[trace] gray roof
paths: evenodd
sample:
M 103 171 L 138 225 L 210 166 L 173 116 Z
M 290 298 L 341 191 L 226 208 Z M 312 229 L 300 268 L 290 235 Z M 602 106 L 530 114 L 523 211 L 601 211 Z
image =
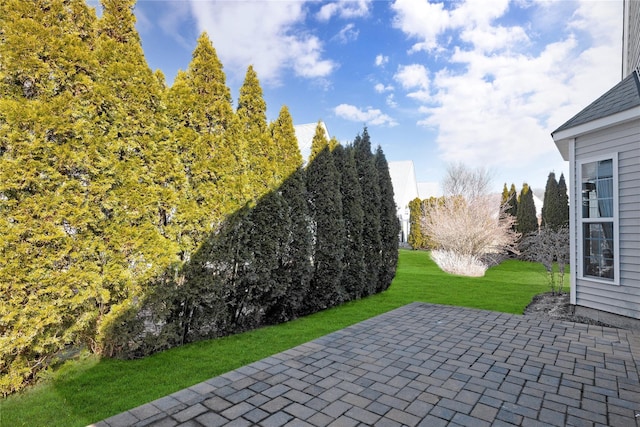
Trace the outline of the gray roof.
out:
M 635 107 L 640 106 L 640 82 L 637 69 L 607 92 L 557 129 L 552 134 L 589 122 L 615 114 Z

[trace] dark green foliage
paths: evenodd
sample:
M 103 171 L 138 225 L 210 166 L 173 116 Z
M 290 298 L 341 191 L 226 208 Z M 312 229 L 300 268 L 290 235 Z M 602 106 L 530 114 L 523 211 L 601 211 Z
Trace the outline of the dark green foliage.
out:
M 538 230 L 538 222 L 536 214 L 536 210 L 532 193 L 527 183 L 524 183 L 520 195 L 518 202 L 517 222 L 516 231 L 520 233 L 524 236 Z
M 560 213 L 558 216 L 558 222 L 561 227 L 569 227 L 569 199 L 567 187 L 565 179 L 562 173 L 558 182 L 558 197 L 560 201 L 559 204 L 560 210 L 559 208 Z
M 288 273 L 288 279 L 290 283 L 289 293 L 279 303 L 268 318 L 272 322 L 277 317 L 281 320 L 289 320 L 295 317 L 304 310 L 304 303 L 307 295 L 312 274 L 312 266 L 311 262 L 313 251 L 311 228 L 312 223 L 307 202 L 307 194 L 304 169 L 300 167 L 290 175 L 280 188 L 288 209 L 287 214 L 291 221 L 287 236 L 285 236 L 287 245 L 282 261 L 284 267 Z
M 555 175 L 552 171 L 548 177 L 546 186 L 542 211 L 541 226 L 555 231 L 568 225 L 569 220 L 568 199 L 566 183 L 562 174 L 560 178 L 560 182 L 556 181 Z
M 511 189 L 507 190 L 507 186 L 505 182 L 503 189 L 501 197 L 501 206 L 507 205 L 506 209 L 504 213 L 516 219 L 512 227 L 515 232 L 517 228 L 518 197 L 515 185 L 512 183 L 510 188 Z
M 313 273 L 305 304 L 307 312 L 317 311 L 342 303 L 346 298 L 345 292 L 341 282 L 343 270 L 343 259 L 345 247 L 343 212 L 338 173 L 333 160 L 323 128 L 318 123 L 312 144 L 312 153 L 315 153 L 306 169 L 306 173 L 309 208 L 312 224 L 314 246 L 313 255 Z
M 563 224 L 563 210 L 561 206 L 562 201 L 561 201 L 558 187 L 558 183 L 553 172 L 551 172 L 548 177 L 545 190 L 543 205 L 541 212 L 541 222 L 540 227 L 547 228 L 554 230 Z
M 356 137 L 353 144 L 356 169 L 362 191 L 364 216 L 363 239 L 365 266 L 364 285 L 365 295 L 373 294 L 379 287 L 379 271 L 381 263 L 381 226 L 380 217 L 381 205 L 379 181 L 371 148 L 370 138 L 366 127 L 362 134 Z
M 363 288 L 364 282 L 365 264 L 362 240 L 364 220 L 362 193 L 356 171 L 353 147 L 349 146 L 345 148 L 338 144 L 333 151 L 334 162 L 340 175 L 340 189 L 342 200 L 346 244 L 343 262 L 344 268 L 342 283 L 350 299 L 362 298 L 364 292 Z
M 389 287 L 395 275 L 397 265 L 400 227 L 397 211 L 394 199 L 393 187 L 386 158 L 380 146 L 378 146 L 375 155 L 375 164 L 377 172 L 380 191 L 380 228 L 381 250 L 381 260 L 377 292 L 385 290 Z
M 513 216 L 514 218 L 517 217 L 518 198 L 516 188 L 514 184 L 512 183 L 510 188 L 511 189 L 507 190 L 507 186 L 505 182 L 501 196 L 501 205 L 508 204 L 508 206 L 506 210 L 506 214 Z

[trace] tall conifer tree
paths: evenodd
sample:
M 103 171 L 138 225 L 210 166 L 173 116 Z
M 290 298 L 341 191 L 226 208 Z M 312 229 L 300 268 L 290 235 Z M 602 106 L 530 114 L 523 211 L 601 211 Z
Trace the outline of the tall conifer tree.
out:
M 342 200 L 346 244 L 345 249 L 343 283 L 350 300 L 360 298 L 364 295 L 363 278 L 365 271 L 365 265 L 362 241 L 363 237 L 364 215 L 362 204 L 362 192 L 356 171 L 353 147 L 349 146 L 345 148 L 338 144 L 334 148 L 332 152 L 336 167 L 340 175 L 340 188 Z
M 559 209 L 560 212 L 559 217 L 559 226 L 569 226 L 569 200 L 566 182 L 563 174 L 562 173 L 558 181 Z
M 230 91 L 227 86 L 223 67 L 207 34 L 201 33 L 187 70 L 179 72 L 168 95 L 169 103 L 168 113 L 175 143 L 187 181 L 186 190 L 176 214 L 181 231 L 178 237 L 181 259 L 186 264 L 177 280 L 179 284 L 173 297 L 173 312 L 169 314 L 173 328 L 177 330 L 181 341 L 192 340 L 200 336 L 215 335 L 231 328 L 223 299 L 225 289 L 232 288 L 236 276 L 221 266 L 245 264 L 245 251 L 239 251 L 235 245 L 246 247 L 247 233 L 242 224 L 249 219 L 245 211 L 237 213 L 249 198 L 246 191 L 247 180 L 243 170 L 244 139 L 239 137 L 239 122 L 233 110 Z M 207 267 L 213 262 L 220 269 L 214 276 Z M 218 326 L 207 329 L 206 324 Z
M 110 308 L 102 318 L 98 330 L 98 341 L 108 340 L 113 326 L 120 323 L 119 317 L 135 305 L 147 285 L 177 261 L 177 245 L 164 234 L 167 212 L 174 210 L 178 198 L 170 191 L 166 191 L 180 175 L 180 171 L 172 170 L 175 164 L 170 147 L 169 134 L 162 125 L 164 113 L 161 109 L 164 89 L 147 65 L 135 25 L 134 6 L 136 0 L 102 0 L 103 12 L 97 26 L 95 53 L 101 65 L 97 93 L 101 99 L 99 123 L 105 132 L 97 137 L 98 143 L 110 150 L 111 157 L 103 174 L 113 178 L 104 198 L 100 202 L 108 217 L 106 250 L 114 255 L 103 264 L 112 274 L 103 277 L 103 288 Z M 108 355 L 113 349 L 103 348 Z
M 257 75 L 252 66 L 248 66 L 244 82 L 240 89 L 237 112 L 243 135 L 246 141 L 246 158 L 247 162 L 246 169 L 250 175 L 249 180 L 253 197 L 258 198 L 277 186 L 278 173 L 277 168 L 277 151 L 272 139 L 267 131 L 266 104 L 263 98 L 263 93 Z
M 99 67 L 91 49 L 95 40 L 94 28 L 96 17 L 83 1 L 37 1 L 29 2 L 8 0 L 0 3 L 0 183 L 0 325 L 2 340 L 0 347 L 0 396 L 20 389 L 28 379 L 47 366 L 53 354 L 66 346 L 83 340 L 89 342 L 96 320 L 96 301 L 101 290 L 96 284 L 101 273 L 96 266 L 95 237 L 92 230 L 100 213 L 92 200 L 97 189 L 93 178 L 99 174 L 94 145 L 90 145 L 95 115 L 93 93 Z
M 414 250 L 427 248 L 427 239 L 422 230 L 422 219 L 424 215 L 423 202 L 420 198 L 416 198 L 409 202 L 410 222 L 410 231 L 407 240 L 408 242 Z
M 356 168 L 363 195 L 364 224 L 363 229 L 363 240 L 366 268 L 363 278 L 365 285 L 365 295 L 373 294 L 378 289 L 379 271 L 381 263 L 381 228 L 380 217 L 381 205 L 379 179 L 371 149 L 370 137 L 365 126 L 362 134 L 356 137 L 353 144 Z
M 558 225 L 558 215 L 561 215 L 559 203 L 560 203 L 558 191 L 558 183 L 553 172 L 549 173 L 547 183 L 546 182 L 543 204 L 541 212 L 541 227 L 547 227 L 551 229 L 556 229 Z
M 291 221 L 287 235 L 281 237 L 286 244 L 283 249 L 280 266 L 286 270 L 289 288 L 287 293 L 267 316 L 272 320 L 278 319 L 283 320 L 290 319 L 298 315 L 302 311 L 305 298 L 308 291 L 311 274 L 311 263 L 312 245 L 310 229 L 310 223 L 304 170 L 302 168 L 302 158 L 296 138 L 292 119 L 287 106 L 282 106 L 278 118 L 270 124 L 270 133 L 276 148 L 278 168 L 277 181 L 281 183 L 279 189 L 284 199 L 288 210 L 287 214 Z
M 538 230 L 538 223 L 536 215 L 536 210 L 533 197 L 533 193 L 527 183 L 524 183 L 520 195 L 518 203 L 517 226 L 517 231 L 523 235 L 534 232 Z
M 339 177 L 330 151 L 325 133 L 319 122 L 312 142 L 312 150 L 314 154 L 307 168 L 307 187 L 314 240 L 313 267 L 313 273 L 306 301 L 307 311 L 315 311 L 340 304 L 345 300 L 345 292 L 341 281 L 343 273 L 344 239 L 345 228 L 343 218 L 343 209 L 339 184 Z
M 378 145 L 375 155 L 375 164 L 377 172 L 380 191 L 380 197 L 381 207 L 380 216 L 381 258 L 381 262 L 379 274 L 379 282 L 377 291 L 382 291 L 388 288 L 395 275 L 398 258 L 398 251 L 400 227 L 394 196 L 393 187 L 389 171 L 388 163 L 381 147 Z
M 282 106 L 278 118 L 269 125 L 270 135 L 274 145 L 276 164 L 277 164 L 275 177 L 278 184 L 282 182 L 302 166 L 303 161 L 295 134 L 295 130 L 291 116 L 287 106 Z

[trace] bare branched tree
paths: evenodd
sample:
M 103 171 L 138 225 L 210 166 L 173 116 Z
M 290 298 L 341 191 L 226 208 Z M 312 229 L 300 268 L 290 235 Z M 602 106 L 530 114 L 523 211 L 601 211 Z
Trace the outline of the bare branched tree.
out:
M 437 247 L 432 253 L 433 258 L 443 270 L 456 274 L 482 276 L 487 267 L 483 260 L 489 255 L 502 253 L 515 248 L 519 235 L 513 231 L 514 218 L 506 213 L 509 205 L 499 206 L 500 200 L 489 193 L 490 178 L 484 169 L 471 170 L 461 165 L 454 165 L 448 169 L 446 178 L 443 184 L 446 193 L 439 203 L 432 204 L 423 218 L 422 225 L 424 232 Z
M 465 165 L 461 163 L 457 163 L 448 165 L 445 178 L 442 184 L 443 191 L 445 197 L 456 196 L 461 196 L 467 200 L 472 200 L 482 196 L 486 196 L 490 193 L 491 175 L 487 169 L 483 168 L 470 169 Z
M 552 294 L 561 294 L 563 289 L 566 271 L 566 267 L 569 262 L 569 230 L 566 225 L 555 230 L 545 227 L 541 228 L 538 232 L 526 236 L 522 243 L 523 253 L 523 259 L 530 261 L 541 263 L 544 267 L 547 275 L 547 280 L 551 290 Z

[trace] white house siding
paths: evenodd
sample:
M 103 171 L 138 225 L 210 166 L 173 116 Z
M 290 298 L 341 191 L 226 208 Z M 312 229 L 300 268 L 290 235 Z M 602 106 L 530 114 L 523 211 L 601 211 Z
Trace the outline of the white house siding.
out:
M 623 27 L 623 41 L 622 62 L 623 66 L 622 75 L 623 78 L 630 74 L 633 70 L 640 66 L 640 0 L 624 0 Z
M 625 316 L 640 319 L 640 119 L 579 137 L 575 141 L 575 159 L 572 166 L 572 178 L 576 184 L 574 188 L 572 214 L 577 225 L 581 209 L 580 184 L 578 180 L 578 162 L 595 157 L 610 155 L 617 152 L 618 160 L 619 241 L 618 255 L 620 260 L 619 285 L 604 283 L 581 279 L 577 261 L 578 251 L 574 251 L 573 265 L 576 284 L 575 304 Z M 579 248 L 581 243 L 578 239 L 578 233 L 574 234 L 574 248 Z

